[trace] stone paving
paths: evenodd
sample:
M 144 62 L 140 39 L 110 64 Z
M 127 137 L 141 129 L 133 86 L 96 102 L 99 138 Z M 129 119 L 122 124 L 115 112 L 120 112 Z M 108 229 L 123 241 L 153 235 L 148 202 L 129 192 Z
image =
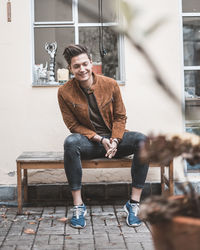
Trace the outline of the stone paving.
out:
M 0 249 L 3 250 L 73 250 L 102 250 L 107 249 L 118 250 L 122 250 L 126 249 L 131 250 L 152 250 L 154 249 L 150 232 L 146 225 L 142 223 L 141 227 L 133 228 L 128 227 L 125 222 L 126 214 L 123 210 L 123 206 L 87 206 L 88 213 L 86 217 L 87 221 L 87 226 L 83 229 L 75 229 L 69 226 L 69 222 L 72 212 L 70 207 L 34 207 L 24 208 L 24 215 L 17 215 L 17 208 L 15 207 L 10 208 L 4 207 L 0 207 Z

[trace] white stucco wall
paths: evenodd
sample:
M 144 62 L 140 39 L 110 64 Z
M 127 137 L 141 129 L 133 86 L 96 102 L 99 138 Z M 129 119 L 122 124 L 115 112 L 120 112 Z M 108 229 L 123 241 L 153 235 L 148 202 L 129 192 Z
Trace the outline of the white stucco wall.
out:
M 0 41 L 0 53 L 1 57 L 0 68 L 0 110 L 1 114 L 0 131 L 0 183 L 5 185 L 16 184 L 16 165 L 15 161 L 18 155 L 24 151 L 61 151 L 64 139 L 69 133 L 62 120 L 59 108 L 57 102 L 57 87 L 32 87 L 31 82 L 32 52 L 31 29 L 31 10 L 30 1 L 24 0 L 19 1 L 12 1 L 12 22 L 7 24 L 6 13 L 6 1 L 0 1 L 1 14 L 0 23 L 1 36 Z M 125 58 L 126 80 L 125 86 L 121 87 L 122 95 L 126 106 L 128 119 L 127 128 L 131 130 L 138 130 L 145 133 L 153 132 L 182 132 L 183 126 L 181 108 L 176 106 L 155 84 L 151 73 L 141 57 L 131 46 L 125 38 Z M 183 87 L 181 77 L 181 52 L 179 8 L 178 1 L 141 0 L 133 2 L 140 2 L 141 16 L 137 21 L 141 26 L 145 26 L 158 17 L 166 16 L 167 20 L 158 30 L 143 42 L 145 47 L 153 57 L 163 75 L 178 96 L 182 98 Z M 86 170 L 82 181 L 123 180 L 130 180 L 130 170 Z M 65 177 L 62 172 L 48 171 L 45 175 L 40 172 L 37 174 L 32 173 L 31 182 L 52 182 L 65 181 Z M 157 171 L 149 170 L 148 180 L 153 181 L 158 180 L 159 175 Z

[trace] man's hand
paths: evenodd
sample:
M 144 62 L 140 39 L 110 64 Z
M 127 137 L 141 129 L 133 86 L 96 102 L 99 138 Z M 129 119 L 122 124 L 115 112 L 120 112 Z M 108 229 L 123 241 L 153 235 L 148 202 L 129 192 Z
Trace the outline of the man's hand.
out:
M 107 153 L 108 151 L 112 146 L 109 139 L 107 138 L 103 138 L 101 141 L 101 142 L 104 147 L 106 151 Z
M 114 139 L 110 138 L 111 139 L 101 137 L 101 136 L 96 134 L 92 139 L 94 141 L 96 141 L 101 142 L 104 147 L 106 151 L 106 153 L 105 157 L 112 158 L 116 154 L 117 150 L 117 148 L 118 144 L 116 140 L 118 139 Z
M 108 149 L 104 146 L 106 150 L 107 151 L 105 156 L 108 158 L 110 158 L 110 159 L 115 156 L 116 152 L 117 152 L 117 148 L 118 144 L 116 141 L 111 138 L 110 140 L 108 139 L 106 139 L 108 144 L 106 144 L 110 146 L 109 147 Z M 103 142 L 105 140 L 104 138 Z

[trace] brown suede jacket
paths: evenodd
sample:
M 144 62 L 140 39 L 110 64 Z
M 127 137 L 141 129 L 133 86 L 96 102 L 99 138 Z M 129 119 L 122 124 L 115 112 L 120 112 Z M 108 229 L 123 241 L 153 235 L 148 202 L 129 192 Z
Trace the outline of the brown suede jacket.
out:
M 126 113 L 124 105 L 122 99 L 119 87 L 115 80 L 104 76 L 94 74 L 94 80 L 93 84 L 91 88 L 96 99 L 99 110 L 102 117 L 105 123 L 111 132 L 111 137 L 114 138 L 122 139 L 125 130 L 126 118 Z M 59 104 L 64 121 L 71 133 L 79 133 L 91 139 L 96 133 L 94 128 L 90 120 L 89 113 L 87 98 L 81 89 L 77 80 L 74 78 L 70 80 L 58 89 L 58 98 Z

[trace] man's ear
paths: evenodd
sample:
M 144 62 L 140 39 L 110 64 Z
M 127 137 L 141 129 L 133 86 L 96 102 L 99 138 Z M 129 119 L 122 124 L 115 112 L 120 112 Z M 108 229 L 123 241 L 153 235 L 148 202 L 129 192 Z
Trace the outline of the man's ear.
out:
M 72 73 L 71 70 L 71 66 L 69 64 L 68 67 L 67 67 L 70 72 Z

